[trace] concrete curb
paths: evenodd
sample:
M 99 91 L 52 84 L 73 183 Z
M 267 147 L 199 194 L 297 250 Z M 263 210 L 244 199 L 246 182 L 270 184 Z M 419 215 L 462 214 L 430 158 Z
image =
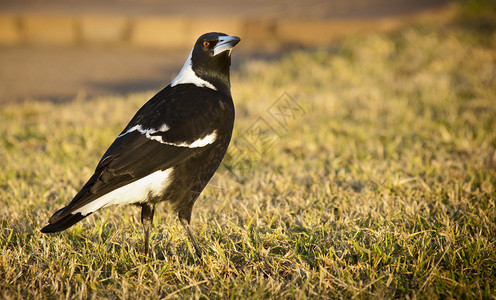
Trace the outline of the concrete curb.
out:
M 72 46 L 87 45 L 124 46 L 169 49 L 182 49 L 189 48 L 191 44 L 200 34 L 211 31 L 219 31 L 243 37 L 245 46 L 260 47 L 275 47 L 290 44 L 295 45 L 312 46 L 327 45 L 336 40 L 352 34 L 361 34 L 374 31 L 389 31 L 397 29 L 415 18 L 420 18 L 438 20 L 441 15 L 446 16 L 453 9 L 443 8 L 438 10 L 406 17 L 399 17 L 365 20 L 289 20 L 245 19 L 199 19 L 192 17 L 144 16 L 90 15 L 39 14 L 32 13 L 27 14 L 0 14 L 0 45 L 33 45 Z

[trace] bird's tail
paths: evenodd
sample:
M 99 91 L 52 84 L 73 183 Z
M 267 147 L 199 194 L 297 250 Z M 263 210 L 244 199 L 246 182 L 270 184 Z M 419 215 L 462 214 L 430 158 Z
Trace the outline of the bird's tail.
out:
M 66 207 L 56 212 L 49 220 L 49 225 L 48 225 L 41 229 L 41 233 L 53 233 L 62 231 L 72 226 L 84 218 L 90 215 L 91 213 L 84 215 L 78 212 L 77 214 L 66 213 Z

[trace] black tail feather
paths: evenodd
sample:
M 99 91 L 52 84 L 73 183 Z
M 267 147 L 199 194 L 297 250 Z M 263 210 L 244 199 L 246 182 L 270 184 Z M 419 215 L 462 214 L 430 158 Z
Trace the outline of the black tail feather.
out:
M 59 219 L 55 222 L 48 225 L 41 229 L 42 234 L 43 233 L 53 233 L 57 232 L 62 231 L 70 227 L 84 218 L 90 215 L 91 214 L 85 215 L 80 214 L 82 213 L 77 213 L 75 214 L 68 214 L 65 216 Z

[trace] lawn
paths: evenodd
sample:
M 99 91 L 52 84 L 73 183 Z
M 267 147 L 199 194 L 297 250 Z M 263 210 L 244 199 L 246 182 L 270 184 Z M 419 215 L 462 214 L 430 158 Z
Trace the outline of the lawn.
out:
M 91 174 L 100 157 L 135 112 L 154 92 L 76 100 L 60 104 L 34 101 L 0 106 L 0 294 L 5 298 L 317 298 L 496 298 L 496 15 L 494 6 L 472 1 L 457 12 L 454 18 L 440 24 L 418 22 L 394 33 L 354 36 L 328 48 L 294 50 L 273 61 L 249 61 L 232 75 L 232 90 L 237 112 L 233 141 L 224 162 L 194 207 L 192 223 L 205 257 L 199 261 L 182 227 L 166 203 L 157 206 L 152 233 L 152 257 L 143 257 L 140 209 L 130 206 L 106 208 L 59 234 L 46 235 L 39 232 L 54 211 L 69 202 Z

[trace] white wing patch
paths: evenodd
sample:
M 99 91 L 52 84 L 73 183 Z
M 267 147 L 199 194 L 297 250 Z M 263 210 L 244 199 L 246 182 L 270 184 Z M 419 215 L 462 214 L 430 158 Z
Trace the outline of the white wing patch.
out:
M 152 135 L 158 132 L 165 132 L 170 129 L 165 123 L 158 129 L 151 128 L 149 129 L 144 129 L 140 123 L 139 125 L 134 126 L 129 129 L 125 132 L 118 136 L 117 139 L 133 131 L 137 131 L 144 135 L 149 139 L 159 142 L 163 144 L 175 146 L 180 147 L 197 148 L 206 146 L 213 143 L 217 137 L 217 130 L 215 130 L 211 133 L 202 138 L 200 138 L 190 143 L 185 142 L 181 142 L 177 143 L 167 142 L 163 140 L 162 136 L 158 135 Z
M 159 142 L 163 143 L 162 138 L 161 136 L 154 136 L 153 134 L 157 133 L 158 132 L 165 132 L 170 129 L 167 124 L 164 123 L 157 129 L 152 128 L 148 129 L 144 129 L 142 125 L 140 124 L 137 125 L 132 127 L 125 132 L 118 136 L 117 138 L 119 138 L 131 132 L 136 131 L 140 132 L 140 133 L 145 135 L 148 139 L 155 140 Z
M 101 208 L 112 205 L 120 205 L 144 202 L 148 199 L 149 196 L 159 196 L 167 188 L 171 181 L 170 180 L 173 168 L 170 168 L 163 171 L 159 170 L 147 176 L 119 188 L 112 191 L 96 199 L 84 206 L 72 212 L 71 214 L 81 213 L 84 216 L 94 212 Z
M 217 132 L 215 129 L 212 133 L 202 138 L 196 140 L 191 143 L 181 142 L 183 143 L 167 143 L 166 141 L 166 144 L 172 145 L 180 147 L 185 147 L 194 148 L 203 147 L 207 145 L 211 144 L 216 140 L 217 136 Z
M 183 67 L 180 72 L 177 76 L 171 83 L 171 88 L 179 84 L 193 84 L 199 87 L 206 87 L 215 90 L 217 90 L 214 85 L 207 81 L 198 77 L 192 68 L 192 59 L 191 61 L 193 51 L 191 51 Z
M 163 124 L 156 130 L 158 131 L 165 132 L 170 129 L 167 124 L 163 123 L 165 124 Z

